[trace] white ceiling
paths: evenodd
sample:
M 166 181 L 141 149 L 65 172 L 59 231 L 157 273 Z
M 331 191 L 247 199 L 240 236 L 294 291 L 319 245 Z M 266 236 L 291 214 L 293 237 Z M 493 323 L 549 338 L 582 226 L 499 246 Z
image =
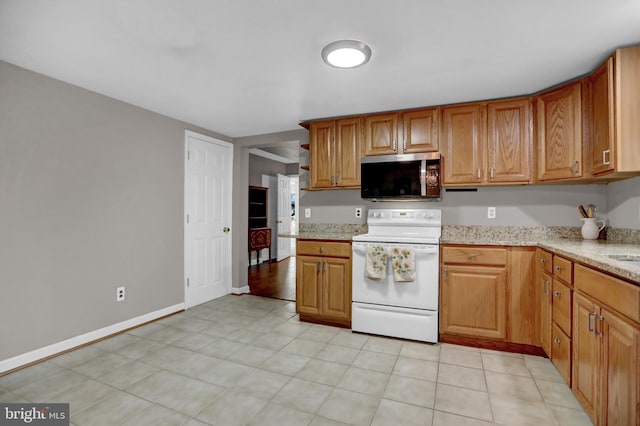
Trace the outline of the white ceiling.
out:
M 528 94 L 588 72 L 617 47 L 640 43 L 640 0 L 264 0 L 0 0 L 0 59 L 88 89 L 234 138 L 296 129 L 300 120 Z M 365 66 L 347 71 L 326 66 L 319 55 L 323 46 L 337 39 L 358 39 L 370 44 L 373 52 L 371 61 Z

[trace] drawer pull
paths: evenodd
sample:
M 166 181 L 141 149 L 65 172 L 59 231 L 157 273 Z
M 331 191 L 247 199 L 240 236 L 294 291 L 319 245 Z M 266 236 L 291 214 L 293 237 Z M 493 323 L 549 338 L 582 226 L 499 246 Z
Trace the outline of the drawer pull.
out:
M 469 256 L 470 259 L 475 259 L 477 258 L 477 254 L 475 253 L 471 253 Z
M 562 269 L 562 267 L 560 266 L 555 266 L 555 270 L 557 271 L 561 271 Z
M 319 247 L 319 252 L 322 253 L 324 252 L 324 247 L 322 246 Z

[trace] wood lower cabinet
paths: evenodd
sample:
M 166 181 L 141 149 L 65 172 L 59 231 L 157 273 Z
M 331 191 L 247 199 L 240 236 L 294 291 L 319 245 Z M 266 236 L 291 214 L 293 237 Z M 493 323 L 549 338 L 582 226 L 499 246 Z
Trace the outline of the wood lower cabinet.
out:
M 640 306 L 637 301 L 640 296 L 640 288 L 586 267 L 576 266 L 575 282 L 577 291 L 574 300 L 574 323 L 573 378 L 572 389 L 577 399 L 596 425 L 640 425 L 639 399 L 640 395 L 640 327 L 637 322 L 626 317 L 628 315 L 636 320 L 640 314 Z M 606 305 L 622 299 L 631 301 L 622 305 L 625 315 Z
M 442 308 L 440 318 L 440 329 L 442 333 L 462 334 L 468 336 L 484 337 L 506 341 L 506 267 L 445 265 L 443 271 L 443 285 L 441 297 Z
M 537 143 L 537 181 L 551 181 L 573 179 L 582 177 L 582 107 L 581 82 L 576 82 L 548 91 L 536 97 Z
M 536 255 L 537 263 L 536 281 L 537 285 L 538 303 L 537 313 L 539 332 L 539 345 L 549 357 L 568 384 L 571 383 L 572 318 L 573 282 L 573 262 L 567 259 L 539 248 Z
M 467 246 L 442 247 L 441 292 L 440 332 L 443 333 L 486 338 L 505 341 L 507 337 L 507 270 L 506 265 L 507 249 Z
M 349 327 L 351 322 L 351 243 L 299 240 L 297 244 L 296 283 L 296 310 L 300 315 L 302 320 L 324 322 Z

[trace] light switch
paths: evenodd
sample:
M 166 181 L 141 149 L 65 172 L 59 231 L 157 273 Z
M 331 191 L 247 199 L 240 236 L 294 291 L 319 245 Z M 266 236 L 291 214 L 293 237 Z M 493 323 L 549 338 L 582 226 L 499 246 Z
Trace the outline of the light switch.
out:
M 309 208 L 305 208 L 304 210 L 304 214 L 305 218 L 310 218 L 311 216 L 311 209 Z
M 496 207 L 488 207 L 488 212 L 487 217 L 490 219 L 495 219 L 496 217 Z

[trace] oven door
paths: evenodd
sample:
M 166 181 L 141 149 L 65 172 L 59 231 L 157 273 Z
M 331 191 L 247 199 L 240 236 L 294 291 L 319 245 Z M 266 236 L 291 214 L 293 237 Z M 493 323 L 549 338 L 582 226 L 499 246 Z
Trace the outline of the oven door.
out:
M 439 252 L 437 244 L 411 244 L 359 242 L 353 241 L 352 246 L 353 255 L 352 262 L 352 296 L 353 302 L 431 310 L 438 311 L 438 303 Z M 393 274 L 391 252 L 392 248 L 413 248 L 415 255 L 416 280 L 409 282 L 395 282 Z M 386 249 L 388 257 L 386 276 L 380 280 L 371 279 L 365 276 L 366 247 L 380 245 Z

